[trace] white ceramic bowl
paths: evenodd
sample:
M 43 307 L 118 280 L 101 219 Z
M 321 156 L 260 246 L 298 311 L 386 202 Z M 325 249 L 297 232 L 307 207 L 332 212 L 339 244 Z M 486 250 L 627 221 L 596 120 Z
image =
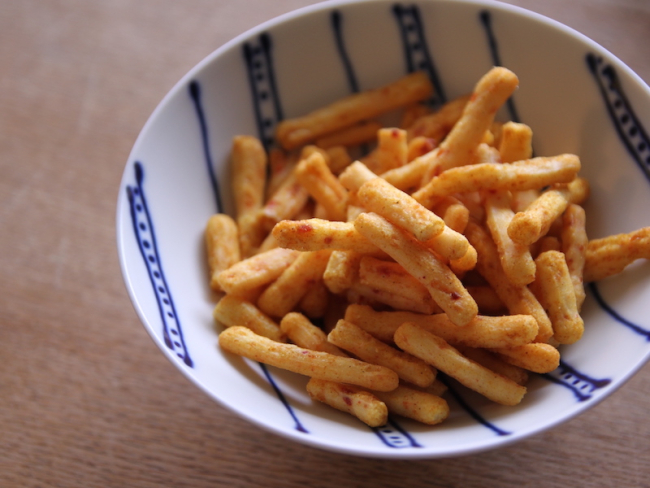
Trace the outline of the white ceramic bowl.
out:
M 211 316 L 215 301 L 208 288 L 202 235 L 208 217 L 217 211 L 232 211 L 227 161 L 232 135 L 246 133 L 268 138 L 278 120 L 299 115 L 353 92 L 385 85 L 414 69 L 428 69 L 442 97 L 449 99 L 468 92 L 489 68 L 497 63 L 512 69 L 521 79 L 510 110 L 533 128 L 535 153 L 546 156 L 567 152 L 579 154 L 593 191 L 588 206 L 588 235 L 594 238 L 650 225 L 650 140 L 650 90 L 644 82 L 612 54 L 580 34 L 544 17 L 510 6 L 479 1 L 419 0 L 413 3 L 373 0 L 325 2 L 271 20 L 227 43 L 196 66 L 170 91 L 146 123 L 129 157 L 121 183 L 117 212 L 118 249 L 126 285 L 141 321 L 167 358 L 208 395 L 257 425 L 289 439 L 328 450 L 373 457 L 419 458 L 461 455 L 501 446 L 547 429 L 590 408 L 622 385 L 649 358 L 650 321 L 646 312 L 650 297 L 649 265 L 643 263 L 590 287 L 583 311 L 587 329 L 581 342 L 562 348 L 562 366 L 553 373 L 533 378 L 523 403 L 515 408 L 494 405 L 457 386 L 447 396 L 453 411 L 445 423 L 432 428 L 398 418 L 381 429 L 371 429 L 347 415 L 310 401 L 304 390 L 306 379 L 222 353 L 217 346 L 217 330 Z

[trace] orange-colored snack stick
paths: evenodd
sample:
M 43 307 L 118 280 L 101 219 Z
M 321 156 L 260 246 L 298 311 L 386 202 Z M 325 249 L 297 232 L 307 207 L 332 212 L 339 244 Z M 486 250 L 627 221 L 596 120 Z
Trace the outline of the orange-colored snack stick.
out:
M 425 361 L 441 371 L 455 379 L 465 386 L 500 404 L 507 405 L 518 405 L 526 392 L 526 388 L 503 376 L 498 374 L 467 358 L 443 339 L 425 330 L 418 325 L 407 322 L 399 327 L 395 334 L 395 343 L 402 349 Z
M 240 296 L 245 296 L 250 292 L 273 281 L 279 277 L 282 273 L 299 255 L 298 251 L 287 249 L 276 248 L 266 252 L 258 254 L 235 264 L 220 273 L 217 277 L 219 284 L 224 291 L 230 294 Z
M 406 76 L 388 85 L 375 89 L 366 91 L 351 95 L 301 117 L 283 120 L 277 127 L 276 138 L 285 149 L 292 149 L 313 141 L 325 135 L 393 110 L 428 98 L 433 92 L 433 87 L 425 72 L 417 72 Z
M 296 312 L 291 312 L 283 317 L 280 323 L 280 327 L 283 333 L 295 344 L 303 348 L 316 351 L 327 352 L 331 354 L 345 357 L 349 356 L 336 346 L 328 341 L 325 332 L 315 325 L 305 316 Z
M 276 323 L 251 303 L 243 299 L 229 295 L 225 295 L 217 304 L 213 311 L 213 318 L 226 327 L 243 326 L 248 328 L 257 334 L 268 338 L 274 341 L 282 342 L 286 341 L 285 337 L 277 323 Z
M 360 254 L 368 254 L 376 256 L 384 254 L 379 248 L 358 232 L 352 222 L 334 222 L 315 218 L 299 221 L 280 221 L 273 229 L 272 233 L 281 247 L 303 251 L 313 251 L 325 249 L 346 250 L 354 251 Z
M 331 252 L 330 250 L 323 250 L 301 253 L 282 273 L 277 280 L 267 287 L 258 299 L 257 305 L 264 313 L 274 317 L 281 317 L 293 310 L 308 290 L 309 285 L 317 280 L 321 280 Z
M 383 128 L 378 131 L 377 138 L 377 148 L 365 159 L 368 167 L 376 173 L 380 174 L 394 168 L 400 167 L 404 165 L 408 162 L 408 150 L 407 135 L 406 131 L 396 128 Z
M 438 141 L 442 141 L 452 128 L 459 120 L 470 97 L 468 94 L 457 98 L 446 103 L 436 111 L 430 114 L 423 115 L 414 121 L 411 125 L 407 127 L 409 139 L 413 139 L 417 137 L 427 137 Z
M 529 374 L 527 370 L 509 363 L 498 357 L 498 355 L 485 349 L 479 348 L 472 348 L 464 346 L 455 346 L 460 352 L 468 358 L 497 373 L 510 379 L 520 385 L 526 385 L 529 378 Z
M 357 195 L 360 202 L 367 210 L 380 215 L 392 223 L 409 232 L 420 241 L 427 241 L 439 235 L 445 229 L 445 222 L 437 215 L 421 205 L 406 193 L 396 188 L 381 178 L 375 178 L 364 183 L 360 188 Z
M 516 214 L 513 218 L 508 228 L 508 233 L 511 238 L 522 245 L 530 245 L 546 234 L 556 219 L 560 217 L 570 203 L 580 203 L 586 199 L 589 191 L 588 183 L 582 178 L 577 178 L 568 185 L 557 185 L 542 194 L 523 211 Z
M 603 238 L 590 240 L 586 249 L 584 272 L 584 278 L 585 282 L 597 281 L 619 273 L 635 260 L 640 259 L 650 259 L 650 227 L 645 227 L 632 232 L 614 235 Z
M 338 356 L 324 352 L 314 351 L 290 344 L 276 342 L 256 334 L 246 327 L 234 326 L 224 330 L 219 336 L 219 345 L 226 351 L 263 363 L 310 377 L 360 386 L 373 390 L 382 391 L 390 391 L 397 387 L 399 383 L 398 375 L 393 371 L 385 367 L 366 363 L 356 359 Z
M 449 414 L 449 407 L 446 401 L 439 396 L 428 392 L 401 385 L 390 392 L 375 392 L 375 396 L 385 403 L 390 413 L 409 418 L 428 425 L 435 425 L 445 420 Z
M 489 163 L 473 164 L 449 169 L 434 178 L 422 188 L 412 195 L 415 199 L 428 208 L 435 202 L 436 198 L 460 192 L 469 192 L 483 190 L 519 191 L 540 188 L 555 183 L 567 183 L 573 180 L 580 168 L 580 161 L 577 156 L 570 154 L 565 154 L 552 157 L 539 157 L 507 164 Z
M 499 317 L 477 316 L 466 326 L 458 327 L 451 323 L 445 314 L 436 314 L 432 315 L 415 313 L 404 311 L 376 311 L 367 305 L 351 304 L 346 308 L 345 319 L 359 326 L 375 337 L 385 342 L 392 342 L 394 333 L 401 324 L 408 322 L 415 323 L 453 344 L 480 348 L 513 347 L 531 342 L 534 338 L 537 330 L 536 322 L 528 316 L 524 315 L 503 316 Z
M 516 75 L 511 71 L 502 67 L 494 67 L 479 80 L 474 89 L 472 95 L 465 105 L 461 117 L 451 130 L 440 146 L 435 163 L 424 176 L 424 182 L 428 182 L 438 171 L 432 167 L 437 166 L 443 171 L 456 167 L 473 163 L 478 145 L 482 142 L 485 134 L 489 129 L 498 110 L 517 88 L 519 81 Z
M 339 320 L 336 326 L 328 335 L 328 341 L 338 347 L 351 353 L 356 357 L 368 363 L 382 365 L 396 372 L 401 379 L 420 387 L 425 388 L 432 384 L 436 376 L 436 371 L 423 361 L 386 344 L 352 323 L 345 320 Z
M 512 240 L 508 233 L 508 227 L 515 215 L 511 208 L 511 201 L 510 192 L 497 192 L 488 194 L 485 201 L 486 221 L 488 228 L 496 245 L 503 271 L 514 285 L 526 285 L 535 280 L 536 267 L 528 246 L 519 243 Z
M 205 231 L 205 241 L 211 288 L 216 291 L 223 291 L 218 281 L 218 276 L 220 272 L 240 261 L 241 257 L 239 244 L 238 227 L 234 220 L 229 216 L 225 214 L 215 214 L 209 218 Z
M 442 308 L 456 325 L 466 325 L 478 312 L 477 305 L 459 280 L 449 268 L 435 255 L 422 244 L 380 216 L 372 213 L 362 213 L 354 222 L 355 228 L 368 239 L 389 255 L 428 289 L 435 302 Z
M 501 265 L 496 247 L 488 232 L 479 225 L 470 221 L 466 230 L 466 236 L 478 252 L 477 271 L 483 276 L 506 306 L 511 314 L 533 315 L 538 324 L 538 334 L 535 340 L 543 343 L 553 336 L 552 326 L 547 314 L 532 292 L 525 286 L 513 284 L 506 276 Z
M 386 424 L 388 417 L 388 409 L 385 403 L 378 399 L 376 395 L 360 388 L 351 385 L 319 379 L 311 378 L 307 384 L 306 388 L 310 397 L 315 400 L 328 405 L 336 409 L 354 416 L 370 427 L 380 427 Z
M 550 344 L 542 343 L 533 343 L 511 348 L 503 348 L 491 350 L 508 363 L 518 366 L 529 371 L 541 374 L 553 371 L 559 366 L 560 355 L 557 349 Z
M 376 140 L 378 130 L 382 128 L 381 123 L 374 121 L 362 121 L 356 124 L 328 134 L 316 139 L 315 144 L 319 147 L 326 149 L 337 146 L 356 146 Z
M 586 297 L 583 280 L 583 276 L 585 261 L 585 255 L 588 244 L 588 238 L 586 232 L 586 217 L 584 209 L 580 206 L 575 204 L 570 204 L 562 217 L 561 241 L 562 251 L 565 255 L 566 261 L 573 284 L 577 307 L 579 311 Z
M 553 327 L 554 339 L 561 344 L 573 344 L 582 337 L 584 330 L 583 320 L 580 316 L 576 301 L 572 279 L 563 253 L 558 251 L 547 251 L 540 254 L 535 261 L 537 265 L 537 275 L 532 289 L 538 299 L 547 311 Z
M 532 129 L 525 124 L 510 121 L 505 123 L 501 128 L 499 147 L 500 158 L 503 163 L 508 163 L 528 159 L 532 157 Z
M 396 309 L 429 314 L 441 311 L 440 307 L 435 303 L 427 289 L 398 263 L 377 259 L 370 256 L 363 256 L 359 262 L 358 273 L 359 284 L 371 290 L 371 293 L 362 293 Z
M 308 157 L 301 160 L 296 168 L 295 172 L 297 180 L 302 184 L 316 201 L 325 208 L 330 220 L 346 221 L 347 190 L 341 184 L 329 168 L 322 154 L 318 152 L 314 152 Z
M 331 254 L 326 268 L 323 275 L 323 281 L 326 287 L 334 294 L 342 294 L 351 287 L 357 279 L 359 266 L 361 255 L 353 251 L 339 250 L 334 250 Z

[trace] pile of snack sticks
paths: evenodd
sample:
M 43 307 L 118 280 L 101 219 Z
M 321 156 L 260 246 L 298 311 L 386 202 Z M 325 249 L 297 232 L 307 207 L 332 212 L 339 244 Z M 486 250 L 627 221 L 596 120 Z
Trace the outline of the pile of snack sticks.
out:
M 523 123 L 495 121 L 495 114 L 519 86 L 515 73 L 497 66 L 481 77 L 471 94 L 451 101 L 434 111 L 426 107 L 434 89 L 424 73 L 414 73 L 384 87 L 355 94 L 299 118 L 285 120 L 277 126 L 276 146 L 267 153 L 258 138 L 244 135 L 234 137 L 230 162 L 236 214 L 211 216 L 205 234 L 211 286 L 220 296 L 213 315 L 220 328 L 219 345 L 226 351 L 309 377 L 306 391 L 314 399 L 351 414 L 372 427 L 385 424 L 389 414 L 408 417 L 430 425 L 444 421 L 449 412 L 438 370 L 500 405 L 519 405 L 530 373 L 548 373 L 559 366 L 559 345 L 577 342 L 585 331 L 580 311 L 585 295 L 583 283 L 604 278 L 621 271 L 635 259 L 650 258 L 650 228 L 590 241 L 586 235 L 584 203 L 589 194 L 588 182 L 579 176 L 580 158 L 572 154 L 533 158 L 531 128 Z M 377 121 L 383 114 L 400 112 L 402 122 L 386 128 Z

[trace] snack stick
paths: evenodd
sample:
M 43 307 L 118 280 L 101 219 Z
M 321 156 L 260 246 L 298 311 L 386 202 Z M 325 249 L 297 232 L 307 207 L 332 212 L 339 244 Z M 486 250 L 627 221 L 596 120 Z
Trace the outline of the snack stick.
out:
M 321 279 L 309 285 L 306 291 L 298 304 L 298 308 L 307 316 L 311 318 L 319 318 L 323 317 L 328 306 L 329 302 L 329 292 L 325 285 Z
M 280 247 L 304 251 L 313 251 L 325 249 L 344 250 L 354 251 L 360 254 L 367 254 L 375 256 L 385 255 L 379 248 L 358 232 L 352 222 L 335 222 L 316 218 L 299 221 L 284 220 L 280 222 L 273 228 L 272 232 Z
M 420 157 L 434 150 L 438 145 L 435 139 L 430 138 L 422 136 L 417 136 L 419 137 L 415 137 L 408 142 L 407 159 L 407 164 Z
M 455 197 L 451 196 L 441 198 L 434 206 L 432 210 L 438 215 L 442 217 L 446 226 L 457 232 L 462 234 L 469 220 L 470 213 L 469 210 L 462 201 Z
M 215 214 L 209 218 L 204 234 L 211 288 L 216 291 L 223 291 L 218 281 L 218 274 L 241 260 L 237 223 L 231 217 L 225 214 Z
M 584 330 L 583 320 L 580 316 L 576 301 L 572 279 L 563 253 L 558 251 L 547 251 L 540 254 L 535 261 L 537 265 L 537 274 L 532 291 L 547 311 L 552 324 L 554 333 L 553 337 L 561 344 L 573 344 L 582 337 Z
M 541 188 L 554 183 L 567 183 L 574 179 L 580 168 L 580 161 L 577 156 L 570 154 L 565 154 L 552 157 L 539 157 L 507 164 L 493 163 L 483 163 L 451 168 L 434 177 L 427 184 L 412 195 L 415 199 L 428 208 L 434 203 L 438 197 L 459 193 L 486 190 L 518 191 Z
M 449 414 L 449 407 L 446 401 L 442 397 L 427 392 L 401 385 L 390 392 L 374 392 L 375 396 L 385 403 L 390 413 L 404 417 L 410 418 L 422 423 L 429 425 L 435 425 L 445 420 Z
M 366 363 L 356 359 L 338 356 L 325 352 L 314 351 L 290 344 L 276 342 L 255 333 L 246 327 L 234 326 L 224 330 L 219 336 L 219 344 L 224 350 L 259 362 L 314 378 L 362 386 L 371 390 L 384 391 L 390 391 L 397 387 L 399 383 L 398 375 L 393 371 L 385 367 Z
M 323 274 L 323 282 L 330 292 L 336 294 L 340 294 L 352 287 L 356 280 L 358 275 L 358 271 L 361 255 L 353 251 L 339 250 L 334 250 L 331 254 L 326 268 Z
M 303 252 L 287 267 L 277 279 L 267 287 L 258 299 L 257 306 L 267 315 L 275 317 L 282 317 L 294 309 L 307 291 L 310 284 L 321 279 L 331 252 L 330 250 L 320 250 L 322 251 Z
M 384 299 L 378 300 L 395 308 L 423 313 L 438 313 L 443 312 L 433 300 L 427 289 L 398 263 L 374 258 L 370 256 L 364 256 L 360 258 L 358 275 L 359 283 L 383 293 Z M 399 303 L 404 304 L 399 307 Z
M 548 233 L 551 226 L 562 214 L 570 203 L 581 203 L 585 201 L 589 193 L 589 187 L 584 178 L 577 178 L 567 185 L 556 185 L 551 189 L 543 193 L 523 211 L 516 214 L 513 218 L 508 229 L 508 233 L 513 240 L 524 245 L 530 245 Z
M 359 188 L 357 196 L 360 202 L 367 210 L 380 215 L 395 225 L 411 233 L 419 241 L 427 241 L 441 234 L 445 227 L 445 222 L 437 215 L 421 205 L 406 193 L 396 188 L 381 178 L 375 178 L 366 182 Z
M 560 355 L 557 349 L 550 344 L 542 343 L 532 343 L 512 348 L 505 348 L 491 349 L 501 358 L 507 362 L 532 372 L 541 374 L 553 371 L 559 366 Z
M 515 315 L 494 317 L 478 315 L 464 327 L 456 327 L 445 314 L 422 314 L 403 311 L 376 311 L 367 305 L 351 304 L 346 308 L 345 320 L 352 322 L 380 340 L 391 344 L 395 332 L 402 323 L 409 322 L 414 323 L 439 336 L 451 343 L 473 347 L 510 347 L 529 343 L 534 339 L 537 332 L 537 322 L 529 316 L 523 315 Z
M 425 172 L 430 166 L 434 165 L 438 148 L 434 148 L 433 150 L 418 157 L 401 167 L 392 169 L 380 175 L 385 180 L 400 190 L 405 191 L 415 187 L 419 187 Z
M 527 286 L 514 285 L 506 276 L 501 265 L 496 247 L 488 232 L 475 222 L 469 221 L 466 231 L 466 235 L 472 245 L 476 248 L 478 255 L 476 270 L 483 276 L 506 306 L 512 315 L 532 315 L 538 323 L 538 334 L 534 341 L 541 342 L 546 342 L 553 334 L 551 322 L 542 306 Z
M 447 314 L 453 323 L 460 326 L 465 325 L 478 313 L 477 305 L 459 280 L 449 268 L 433 253 L 422 244 L 380 216 L 372 213 L 362 213 L 354 222 L 355 227 L 358 231 L 390 256 L 426 287 L 434 300 Z
M 284 180 L 277 189 L 267 201 L 261 211 L 262 212 L 263 224 L 266 229 L 270 229 L 278 222 L 282 220 L 293 219 L 305 206 L 309 198 L 309 193 L 305 187 L 298 181 L 296 174 L 292 171 Z
M 528 381 L 529 377 L 529 373 L 524 369 L 504 361 L 495 354 L 485 349 L 479 348 L 474 348 L 456 345 L 455 347 L 464 355 L 470 359 L 495 372 L 510 379 L 516 383 L 524 386 Z
M 466 253 L 461 258 L 449 260 L 449 266 L 452 271 L 458 276 L 462 275 L 467 272 L 475 268 L 477 262 L 478 256 L 476 250 L 472 246 L 468 246 Z
M 588 244 L 588 238 L 586 232 L 586 217 L 584 209 L 580 206 L 575 204 L 570 204 L 562 217 L 561 244 L 573 285 L 577 308 L 580 310 L 586 297 L 583 280 L 583 273 L 585 261 L 585 255 Z
M 507 405 L 518 405 L 526 392 L 526 387 L 518 384 L 506 377 L 498 374 L 467 358 L 443 339 L 425 330 L 418 325 L 407 322 L 398 328 L 394 337 L 395 343 L 402 349 L 425 361 L 441 371 L 455 379 L 465 386 L 500 404 Z
M 294 153 L 290 154 L 279 148 L 275 147 L 269 150 L 268 155 L 268 170 L 265 194 L 267 200 L 273 195 L 285 180 L 293 171 L 297 162 Z
M 433 92 L 433 87 L 425 72 L 415 72 L 385 86 L 351 95 L 312 112 L 304 116 L 285 120 L 278 124 L 276 132 L 276 138 L 284 149 L 292 149 L 318 139 L 323 136 L 404 106 L 427 99 Z
M 475 151 L 474 161 L 469 164 L 479 164 L 483 163 L 498 164 L 502 163 L 500 154 L 497 148 L 491 146 L 489 142 L 481 142 L 477 147 Z M 488 130 L 485 134 L 484 140 L 488 140 L 489 141 L 493 138 L 492 134 Z
M 442 258 L 447 261 L 453 261 L 462 259 L 467 255 L 470 245 L 466 237 L 462 234 L 447 226 L 445 226 L 440 234 L 424 243 L 425 246 L 433 251 Z
M 298 256 L 300 252 L 289 249 L 275 248 L 238 262 L 218 274 L 217 280 L 222 290 L 229 294 L 240 296 L 246 294 L 250 291 L 272 282 L 279 277 L 282 273 Z
M 239 231 L 240 253 L 242 258 L 247 258 L 253 255 L 257 252 L 267 233 L 265 229 L 264 220 L 261 211 L 257 211 L 248 213 L 240 217 L 237 221 Z
M 469 95 L 465 95 L 447 102 L 439 108 L 436 112 L 422 116 L 415 120 L 412 124 L 407 127 L 408 135 L 410 140 L 424 136 L 438 141 L 442 141 L 452 128 L 459 120 L 470 97 Z
M 503 302 L 496 293 L 492 287 L 488 286 L 466 286 L 467 290 L 477 303 L 479 310 L 479 314 L 486 315 L 504 315 L 504 312 L 507 310 Z
M 420 389 L 424 392 L 435 396 L 441 396 L 448 391 L 448 386 L 439 379 L 437 377 L 436 380 L 428 387 L 424 389 Z
M 399 294 L 393 293 L 393 290 L 385 286 L 378 286 L 375 284 L 362 283 L 357 281 L 348 289 L 346 295 L 350 303 L 366 303 L 375 306 L 385 308 L 385 306 L 395 309 L 427 314 L 441 312 L 440 308 L 433 300 L 425 288 L 427 295 L 424 299 L 418 295 L 410 295 L 404 292 Z
M 364 183 L 378 177 L 374 172 L 369 169 L 366 165 L 359 161 L 355 161 L 342 172 L 339 176 L 339 180 L 344 187 L 351 192 L 357 192 Z
M 396 128 L 383 128 L 378 131 L 377 138 L 377 149 L 371 153 L 370 161 L 373 161 L 376 167 L 369 165 L 370 169 L 379 174 L 404 165 L 408 162 L 408 154 L 407 131 Z
M 547 235 L 540 238 L 536 243 L 536 256 L 544 252 L 552 250 L 560 251 L 562 247 L 560 240 L 556 237 Z
M 325 208 L 330 220 L 344 221 L 346 217 L 347 191 L 341 184 L 329 168 L 322 154 L 318 152 L 313 152 L 310 156 L 300 161 L 297 166 L 295 172 L 297 180 L 303 185 L 314 199 Z
M 328 341 L 338 347 L 351 353 L 356 357 L 371 364 L 382 365 L 396 372 L 402 380 L 424 388 L 432 384 L 435 379 L 436 371 L 423 361 L 405 352 L 401 351 L 386 344 L 352 323 L 342 319 L 328 335 Z
M 382 127 L 381 123 L 374 121 L 361 121 L 361 122 L 331 133 L 325 135 L 315 140 L 315 144 L 319 147 L 324 149 L 328 149 L 335 146 L 346 146 L 344 147 L 356 146 L 374 141 L 377 137 L 377 133 Z
M 498 147 L 502 163 L 510 163 L 521 160 L 530 159 L 532 156 L 532 129 L 525 124 L 509 121 L 504 124 L 501 128 L 499 145 Z
M 235 205 L 237 221 L 247 214 L 258 211 L 261 207 L 264 199 L 265 191 L 267 166 L 268 162 L 266 153 L 260 141 L 252 136 L 241 135 L 233 137 L 231 153 L 232 189 Z
M 539 197 L 540 193 L 540 189 L 530 189 L 532 190 L 527 190 L 511 192 L 512 199 L 511 197 L 512 210 L 516 213 L 520 212 L 524 210 L 534 201 Z
M 377 396 L 365 390 L 351 385 L 314 378 L 310 378 L 306 386 L 308 394 L 312 399 L 328 405 L 338 410 L 352 415 L 371 427 L 380 427 L 386 424 L 388 417 L 388 409 L 385 403 L 376 397 Z
M 400 119 L 399 128 L 406 129 L 411 127 L 416 120 L 426 115 L 431 114 L 432 110 L 425 102 L 417 102 L 408 105 L 404 107 L 402 111 L 402 115 Z
M 270 318 L 261 311 L 253 304 L 241 298 L 227 294 L 218 302 L 213 311 L 213 318 L 226 327 L 243 326 L 248 328 L 256 334 L 278 342 L 284 342 L 286 339 L 279 326 Z
M 338 175 L 348 167 L 353 162 L 352 158 L 349 153 L 345 147 L 340 145 L 338 146 L 333 146 L 326 149 L 326 151 L 329 157 L 329 162 L 328 164 L 333 174 Z
M 317 351 L 324 352 L 343 357 L 349 356 L 336 346 L 328 341 L 325 332 L 311 322 L 308 318 L 301 314 L 296 312 L 291 312 L 282 318 L 280 325 L 282 332 L 296 345 L 303 348 Z
M 460 118 L 440 145 L 440 150 L 437 154 L 436 162 L 425 173 L 423 183 L 427 182 L 437 173 L 433 166 L 438 166 L 442 171 L 472 163 L 474 159 L 477 146 L 482 142 L 485 134 L 489 129 L 498 110 L 512 94 L 518 86 L 518 77 L 511 71 L 502 67 L 494 67 L 481 78 L 476 85 L 471 96 L 465 105 Z
M 590 240 L 586 248 L 584 272 L 584 278 L 585 282 L 597 281 L 621 272 L 626 267 L 637 259 L 650 259 L 650 227 L 645 227 L 629 233 L 617 234 L 603 238 Z
M 510 192 L 497 192 L 488 194 L 485 199 L 486 219 L 487 226 L 496 245 L 503 270 L 510 281 L 516 285 L 526 285 L 535 280 L 536 267 L 528 246 L 513 241 L 508 232 L 509 226 L 515 214 L 512 210 Z

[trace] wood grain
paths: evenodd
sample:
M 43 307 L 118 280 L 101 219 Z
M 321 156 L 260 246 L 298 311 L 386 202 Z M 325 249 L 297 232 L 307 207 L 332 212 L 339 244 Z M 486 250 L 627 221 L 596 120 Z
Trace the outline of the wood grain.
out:
M 243 31 L 277 15 L 314 2 L 309 0 L 186 0 L 180 3 L 169 0 L 27 0 L 0 2 L 0 272 L 0 487 L 182 487 L 427 486 L 452 487 L 579 486 L 598 487 L 647 485 L 650 425 L 645 416 L 650 409 L 650 365 L 645 366 L 616 394 L 588 412 L 556 428 L 509 447 L 477 455 L 438 461 L 381 461 L 334 454 L 287 442 L 235 416 L 194 387 L 165 359 L 139 323 L 123 285 L 116 253 L 114 225 L 118 186 L 126 159 L 138 132 L 159 101 L 181 76 L 210 52 Z M 639 0 L 510 0 L 576 28 L 611 50 L 648 82 L 650 78 L 650 3 Z

